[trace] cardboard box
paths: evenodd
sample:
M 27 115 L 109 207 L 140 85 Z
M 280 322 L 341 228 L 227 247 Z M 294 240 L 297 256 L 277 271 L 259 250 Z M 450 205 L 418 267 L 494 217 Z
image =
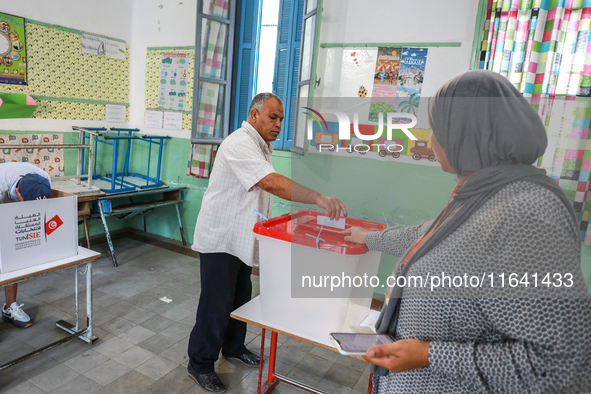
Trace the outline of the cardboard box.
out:
M 0 204 L 0 273 L 6 273 L 57 260 L 77 255 L 78 249 L 78 222 L 77 197 L 71 194 L 52 190 L 51 199 Z

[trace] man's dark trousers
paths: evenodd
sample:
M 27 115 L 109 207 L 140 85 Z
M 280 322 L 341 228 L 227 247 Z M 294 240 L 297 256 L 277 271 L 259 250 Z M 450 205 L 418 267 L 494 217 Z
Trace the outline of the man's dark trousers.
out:
M 225 253 L 200 253 L 201 291 L 195 325 L 190 336 L 188 349 L 189 361 L 196 372 L 200 374 L 214 372 L 214 364 L 217 360 L 221 349 L 224 356 L 233 357 L 245 353 L 246 349 L 244 344 L 246 333 L 246 323 L 231 318 L 230 313 L 246 303 L 251 299 L 252 291 L 251 275 L 252 269 L 235 256 Z

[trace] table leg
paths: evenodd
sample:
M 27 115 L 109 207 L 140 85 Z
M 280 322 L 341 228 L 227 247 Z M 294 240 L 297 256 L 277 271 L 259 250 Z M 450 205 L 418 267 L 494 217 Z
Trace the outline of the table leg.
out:
M 85 335 L 88 338 L 93 342 L 98 338 L 93 335 L 93 318 L 92 313 L 93 305 L 92 282 L 92 263 L 89 262 L 87 265 L 86 280 L 86 288 L 87 308 L 86 306 L 87 314 L 87 331 Z
M 184 232 L 182 224 L 180 212 L 178 207 L 178 203 L 176 203 L 175 206 L 177 212 L 177 216 L 179 224 L 180 232 L 183 245 L 184 247 L 186 244 L 185 238 L 184 236 Z
M 258 394 L 266 394 L 272 391 L 276 387 L 279 382 L 275 377 L 275 373 L 274 371 L 276 354 L 277 340 L 277 333 L 272 332 L 269 362 L 268 377 L 267 381 L 261 387 L 263 366 L 264 355 L 264 351 L 265 329 L 262 329 L 261 336 L 261 362 L 259 367 L 259 371 Z
M 276 359 L 277 337 L 277 333 L 272 331 L 270 353 L 269 362 L 268 383 L 273 383 L 275 380 L 275 363 Z
M 74 267 L 75 277 L 75 323 L 74 330 L 77 331 L 79 330 L 79 296 L 78 275 L 78 267 Z
M 76 324 L 74 325 L 62 320 L 55 323 L 57 327 L 73 335 L 67 338 L 78 337 L 89 344 L 93 344 L 98 338 L 93 335 L 92 328 L 92 264 L 90 261 L 86 266 L 86 279 L 87 319 L 87 327 L 83 330 L 79 330 L 78 325 L 78 319 L 76 320 Z M 76 294 L 76 318 L 78 318 L 78 309 L 79 309 L 77 292 Z M 66 339 L 59 341 L 60 343 L 70 339 Z M 77 271 L 76 273 L 76 284 L 77 282 Z M 54 344 L 48 346 L 52 346 L 56 345 Z
M 261 343 L 260 358 L 261 358 L 259 367 L 258 386 L 257 394 L 261 394 L 261 386 L 263 370 L 264 358 L 264 349 L 265 333 L 265 329 L 262 329 L 261 334 Z
M 110 235 L 107 224 L 105 214 L 104 215 L 103 201 L 98 200 L 98 204 L 106 236 L 109 246 L 111 254 L 113 264 L 116 268 L 118 265 L 117 260 L 115 254 L 114 248 Z
M 85 233 L 86 237 L 87 244 L 87 248 L 90 249 L 90 244 L 88 228 L 87 223 L 87 217 L 85 214 L 83 217 Z

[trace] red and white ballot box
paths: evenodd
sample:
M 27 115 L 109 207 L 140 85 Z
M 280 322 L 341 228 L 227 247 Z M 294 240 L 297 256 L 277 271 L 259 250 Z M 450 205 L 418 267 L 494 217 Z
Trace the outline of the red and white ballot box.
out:
M 0 273 L 6 273 L 77 255 L 78 230 L 77 199 L 75 195 L 52 190 L 52 196 L 48 199 L 0 204 Z
M 366 245 L 350 243 L 344 240 L 343 229 L 358 226 L 375 232 L 387 228 L 384 224 L 353 218 L 341 218 L 338 222 L 329 220 L 324 213 L 306 210 L 302 210 L 257 223 L 253 230 L 259 243 L 260 263 L 260 298 L 262 319 L 275 328 L 287 330 L 292 333 L 312 337 L 320 335 L 327 338 L 330 332 L 348 331 L 350 326 L 358 326 L 369 312 L 381 256 L 381 252 L 369 251 Z

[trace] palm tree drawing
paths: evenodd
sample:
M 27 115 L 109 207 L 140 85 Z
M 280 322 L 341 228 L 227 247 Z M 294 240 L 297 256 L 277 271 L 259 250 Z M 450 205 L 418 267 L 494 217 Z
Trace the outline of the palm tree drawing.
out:
M 412 93 L 407 101 L 404 101 L 399 104 L 398 108 L 401 112 L 405 112 L 409 113 L 412 111 L 413 115 L 417 116 L 416 115 L 415 107 L 418 110 L 420 99 L 420 95 L 419 97 L 417 93 Z

